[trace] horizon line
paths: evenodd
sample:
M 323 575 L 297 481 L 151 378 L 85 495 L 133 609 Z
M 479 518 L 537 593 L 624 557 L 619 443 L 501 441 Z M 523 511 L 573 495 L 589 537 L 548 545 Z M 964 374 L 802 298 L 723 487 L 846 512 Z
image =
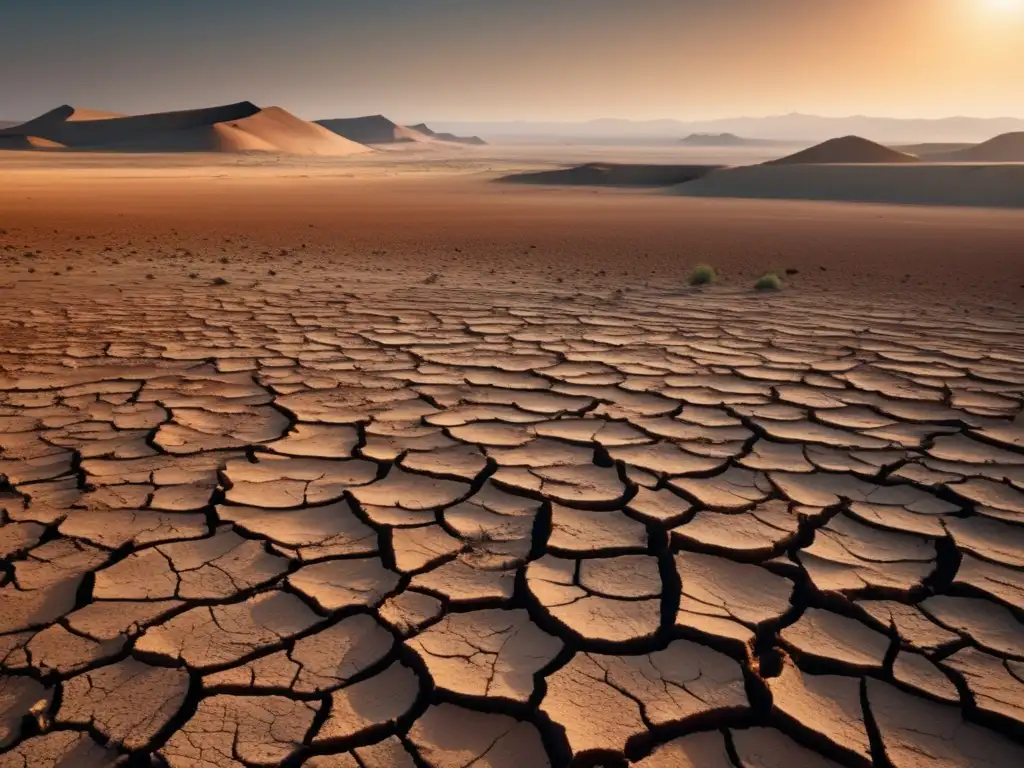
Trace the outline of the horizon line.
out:
M 611 116 L 571 119 L 532 118 L 488 119 L 431 117 L 427 119 L 415 118 L 415 122 L 494 124 L 521 124 L 582 125 L 604 122 L 617 122 L 638 124 L 649 123 L 710 123 L 743 120 L 767 120 L 783 118 L 801 118 L 825 120 L 849 120 L 853 119 L 934 122 L 955 120 L 994 121 L 1007 120 L 1024 121 L 1024 116 L 1005 115 L 983 116 L 964 114 L 954 114 L 938 117 L 904 117 L 855 113 L 839 115 L 829 115 L 794 111 L 783 113 L 772 113 L 760 115 L 744 114 L 721 117 L 703 118 L 678 118 L 674 117 L 636 118 Z M 262 105 L 247 99 L 231 102 L 220 102 L 203 107 L 191 107 L 140 112 L 125 113 L 126 116 L 175 112 L 241 103 L 248 101 L 262 109 L 273 107 L 288 109 L 278 104 Z M 330 119 L 343 119 L 379 116 L 388 116 L 383 112 L 377 111 L 333 117 L 304 118 L 312 121 Z M 32 117 L 21 119 L 0 117 L 5 122 L 12 121 L 27 122 L 56 109 L 67 106 L 77 109 L 72 104 L 62 103 Z M 111 109 L 96 109 L 92 107 L 81 107 L 98 111 L 118 111 Z M 404 126 L 404 121 L 394 121 Z

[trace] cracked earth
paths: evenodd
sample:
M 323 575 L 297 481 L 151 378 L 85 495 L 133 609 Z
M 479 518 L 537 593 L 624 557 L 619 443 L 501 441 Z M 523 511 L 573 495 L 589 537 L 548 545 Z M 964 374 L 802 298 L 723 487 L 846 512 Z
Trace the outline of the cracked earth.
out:
M 356 278 L 340 288 L 313 277 L 220 286 L 125 279 L 111 291 L 68 282 L 37 289 L 0 288 L 7 312 L 0 320 L 0 768 L 143 766 L 239 768 L 243 766 L 493 768 L 579 765 L 726 768 L 857 766 L 999 768 L 1024 765 L 1024 345 L 1020 316 L 1007 312 L 950 316 L 940 307 L 877 307 L 837 297 L 634 289 L 622 292 L 401 284 Z

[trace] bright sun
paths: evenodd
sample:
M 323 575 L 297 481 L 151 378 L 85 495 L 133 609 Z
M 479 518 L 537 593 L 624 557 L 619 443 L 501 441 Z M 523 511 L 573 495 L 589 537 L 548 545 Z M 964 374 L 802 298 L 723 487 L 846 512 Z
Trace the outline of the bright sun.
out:
M 1003 12 L 1024 11 L 1024 0 L 981 0 L 981 4 L 989 10 Z

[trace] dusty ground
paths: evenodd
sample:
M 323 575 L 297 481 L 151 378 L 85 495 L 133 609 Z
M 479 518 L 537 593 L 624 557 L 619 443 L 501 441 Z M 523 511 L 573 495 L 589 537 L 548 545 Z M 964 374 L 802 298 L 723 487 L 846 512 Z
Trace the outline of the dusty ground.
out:
M 422 276 L 437 272 L 465 281 L 491 273 L 504 282 L 535 277 L 582 286 L 681 285 L 689 268 L 704 261 L 716 266 L 727 284 L 745 288 L 767 270 L 797 270 L 787 279 L 794 292 L 855 295 L 877 301 L 898 298 L 965 308 L 1024 303 L 1024 218 L 1019 211 L 778 201 L 681 199 L 666 192 L 523 187 L 489 182 L 504 172 L 551 163 L 515 155 L 416 155 L 392 151 L 366 161 L 280 163 L 253 160 L 216 166 L 170 157 L 155 170 L 133 156 L 63 156 L 40 168 L 40 155 L 5 154 L 0 187 L 0 258 L 6 257 L 6 275 L 25 277 L 29 268 L 49 281 L 55 271 L 100 269 L 116 260 L 114 274 L 130 270 L 166 277 L 197 272 L 204 280 L 238 268 L 248 275 L 301 262 L 302 269 L 390 269 Z M 703 154 L 683 161 L 716 157 Z
M 1014 766 L 1024 764 L 1024 340 L 1013 286 L 994 286 L 978 262 L 1003 263 L 1005 284 L 1022 224 L 1000 213 L 689 201 L 644 194 L 520 190 L 489 186 L 473 167 L 436 180 L 411 169 L 359 184 L 315 169 L 299 181 L 256 167 L 242 178 L 206 179 L 184 164 L 179 178 L 118 180 L 92 170 L 55 179 L 37 170 L 8 171 L 0 192 L 9 263 L 0 290 L 0 765 L 228 767 L 621 765 L 768 768 L 834 766 Z M 806 241 L 782 262 L 800 269 L 784 293 L 755 295 L 747 286 L 761 254 L 783 254 L 801 231 Z M 685 243 L 720 249 L 699 258 L 722 265 L 727 284 L 702 293 L 681 287 L 678 276 L 693 259 Z M 898 256 L 929 275 L 896 287 L 879 278 Z M 963 276 L 952 297 L 934 272 Z

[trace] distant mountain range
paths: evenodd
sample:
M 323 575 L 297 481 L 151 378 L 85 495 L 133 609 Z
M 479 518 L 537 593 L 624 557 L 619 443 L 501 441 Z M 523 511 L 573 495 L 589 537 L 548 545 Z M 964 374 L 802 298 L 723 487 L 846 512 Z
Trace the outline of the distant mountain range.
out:
M 763 117 L 743 117 L 690 122 L 673 120 L 634 121 L 618 119 L 600 119 L 587 122 L 541 122 L 519 121 L 497 122 L 455 122 L 433 121 L 440 129 L 460 134 L 475 134 L 489 139 L 502 137 L 574 139 L 663 139 L 674 142 L 691 134 L 732 134 L 751 139 L 786 141 L 819 141 L 844 135 L 859 135 L 878 142 L 892 143 L 947 142 L 981 142 L 999 134 L 1024 130 L 1024 118 L 989 118 L 955 117 L 935 119 L 908 119 L 864 116 L 827 117 L 794 113 L 786 115 Z

